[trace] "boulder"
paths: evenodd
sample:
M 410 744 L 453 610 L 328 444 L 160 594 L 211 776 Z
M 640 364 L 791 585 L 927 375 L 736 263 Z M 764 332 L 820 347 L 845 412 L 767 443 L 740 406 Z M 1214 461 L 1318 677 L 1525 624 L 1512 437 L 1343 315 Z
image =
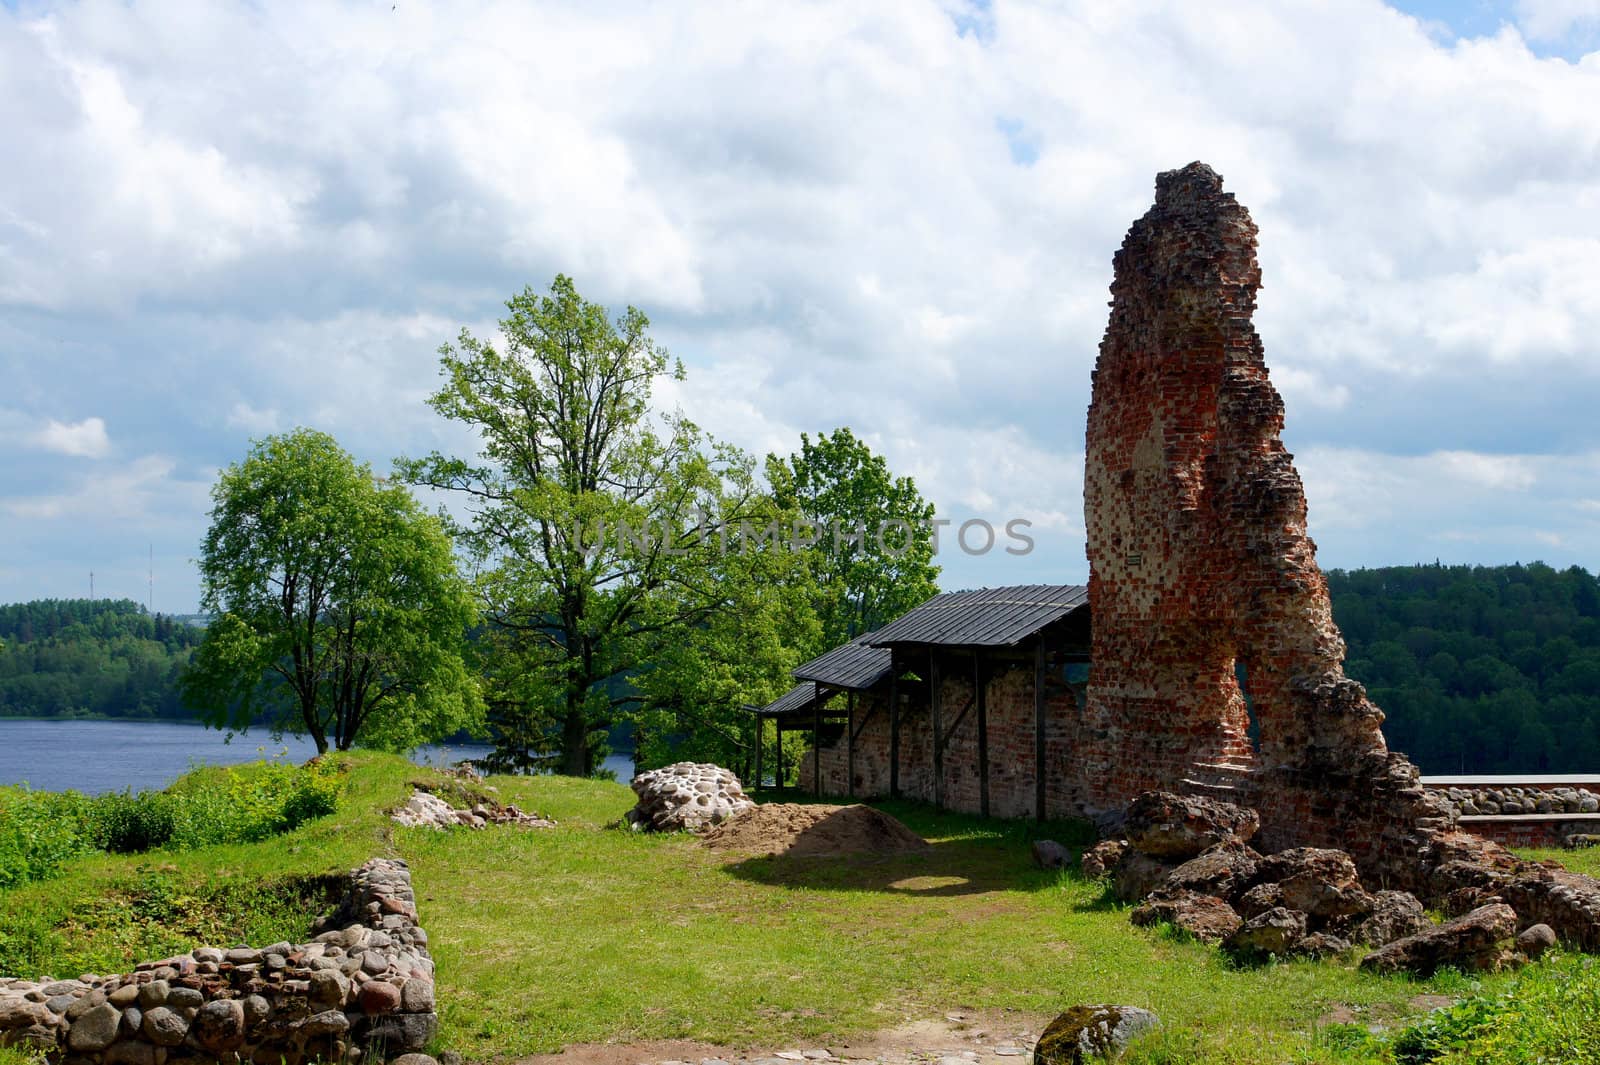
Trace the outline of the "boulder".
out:
M 1495 971 L 1513 965 L 1516 959 L 1510 944 L 1517 926 L 1517 916 L 1510 906 L 1500 903 L 1491 903 L 1445 923 L 1390 943 L 1367 955 L 1360 964 L 1363 970 L 1379 973 L 1407 972 L 1424 977 L 1443 967 L 1450 966 L 1466 971 Z
M 1295 952 L 1307 934 L 1307 915 L 1300 911 L 1278 906 L 1250 918 L 1224 941 L 1223 948 L 1233 955 L 1248 958 L 1271 956 L 1286 956 Z
M 1080 869 L 1086 879 L 1097 880 L 1112 874 L 1128 847 L 1127 842 L 1120 840 L 1104 840 L 1085 851 L 1080 860 Z
M 1069 851 L 1058 842 L 1051 840 L 1035 840 L 1030 848 L 1033 860 L 1041 869 L 1052 870 L 1064 869 L 1069 865 L 1071 856 Z
M 1254 810 L 1204 797 L 1181 796 L 1172 793 L 1151 791 L 1139 795 L 1127 808 L 1123 834 L 1134 849 L 1146 854 L 1170 860 L 1186 860 L 1229 840 L 1248 841 L 1259 828 L 1259 817 Z
M 1247 920 L 1267 911 L 1283 905 L 1282 891 L 1276 883 L 1267 883 L 1253 886 L 1240 894 L 1232 902 L 1233 907 L 1241 916 Z
M 1361 889 L 1357 869 L 1351 857 L 1346 852 L 1325 848 L 1299 847 L 1269 855 L 1259 863 L 1256 873 L 1258 882 L 1278 884 L 1284 907 L 1300 910 L 1314 917 L 1336 917 L 1371 911 L 1371 898 Z
M 1345 954 L 1353 949 L 1353 945 L 1349 940 L 1326 931 L 1310 933 L 1300 940 L 1292 952 L 1299 956 L 1319 958 L 1335 956 Z
M 88 1009 L 73 1021 L 67 1040 L 69 1048 L 76 1051 L 101 1051 L 110 1045 L 116 1037 L 121 1021 L 121 1012 L 107 1001 Z
M 1213 847 L 1176 867 L 1166 878 L 1164 886 L 1167 890 L 1193 892 L 1228 900 L 1243 892 L 1256 876 L 1260 855 L 1245 844 L 1236 840 L 1230 840 Z
M 1517 950 L 1530 960 L 1535 960 L 1557 943 L 1557 936 L 1549 926 L 1544 924 L 1534 924 L 1525 929 L 1516 936 L 1514 943 Z
M 219 1055 L 238 1048 L 244 1041 L 246 1028 L 243 1003 L 236 999 L 212 999 L 199 1009 L 192 1022 L 191 1033 L 197 1042 L 207 1050 Z
M 1155 1013 L 1137 1007 L 1110 1005 L 1085 1005 L 1071 1008 L 1054 1019 L 1041 1035 L 1034 1050 L 1033 1065 L 1082 1065 L 1097 1057 L 1110 1059 L 1120 1054 L 1133 1038 L 1160 1025 Z
M 1371 947 L 1379 947 L 1422 931 L 1431 925 L 1421 902 L 1408 892 L 1385 890 L 1372 895 L 1372 908 L 1367 914 L 1353 915 L 1336 924 L 1352 942 Z
M 1123 901 L 1139 901 L 1163 885 L 1176 865 L 1130 848 L 1124 851 L 1114 872 L 1115 895 Z
M 640 774 L 630 784 L 638 799 L 637 805 L 627 813 L 627 820 L 636 830 L 647 831 L 697 830 L 719 824 L 755 806 L 754 802 L 746 797 L 736 776 L 729 770 L 710 764 L 683 762 Z
M 1221 898 L 1186 890 L 1174 890 L 1169 888 L 1155 892 L 1130 914 L 1130 922 L 1141 927 L 1167 923 L 1185 931 L 1204 942 L 1218 942 L 1225 939 L 1240 927 L 1243 919 Z

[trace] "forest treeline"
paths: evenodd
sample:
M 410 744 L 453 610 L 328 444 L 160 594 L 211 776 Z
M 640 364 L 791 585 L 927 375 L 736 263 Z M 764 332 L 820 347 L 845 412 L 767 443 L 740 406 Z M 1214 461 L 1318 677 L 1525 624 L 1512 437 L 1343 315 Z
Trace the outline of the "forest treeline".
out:
M 1537 563 L 1494 567 L 1425 565 L 1327 573 L 1335 617 L 1348 643 L 1347 673 L 1366 685 L 1373 700 L 1386 712 L 1385 734 L 1392 748 L 1403 751 L 1428 774 L 1594 772 L 1600 769 L 1600 581 L 1578 566 L 1561 570 Z
M 176 683 L 184 664 L 203 637 L 204 630 L 167 616 L 150 613 L 132 600 L 49 600 L 0 606 L 0 716 L 154 718 L 192 717 L 180 702 Z
M 1335 614 L 1348 645 L 1347 672 L 1364 683 L 1387 715 L 1386 736 L 1429 774 L 1600 771 L 1600 579 L 1577 566 L 1564 570 L 1533 564 L 1490 567 L 1425 565 L 1328 572 Z M 178 700 L 176 678 L 204 631 L 125 600 L 46 600 L 0 608 L 0 715 L 154 718 L 188 716 Z

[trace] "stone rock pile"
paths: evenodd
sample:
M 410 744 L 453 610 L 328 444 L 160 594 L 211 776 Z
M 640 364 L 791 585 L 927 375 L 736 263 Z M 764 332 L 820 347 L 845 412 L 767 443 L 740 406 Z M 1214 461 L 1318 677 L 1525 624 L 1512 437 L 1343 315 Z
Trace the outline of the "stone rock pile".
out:
M 557 825 L 553 820 L 525 813 L 512 804 L 501 804 L 490 801 L 479 801 L 470 808 L 456 808 L 439 796 L 417 788 L 407 803 L 391 815 L 394 821 L 412 827 L 428 827 L 440 830 L 456 826 L 480 830 L 492 824 L 510 824 L 534 828 L 551 828 Z
M 70 980 L 0 980 L 0 1045 L 30 1046 L 62 1060 L 87 1065 L 163 1065 L 176 1061 L 245 1062 L 292 1065 L 315 1060 L 355 1062 L 371 1047 L 390 1057 L 419 1050 L 437 1030 L 433 969 L 405 862 L 376 858 L 351 874 L 351 887 L 336 911 L 313 925 L 313 940 L 302 944 L 277 943 L 260 949 L 200 947 L 179 956 L 139 964 L 131 974 L 104 977 L 89 975 Z
M 712 764 L 684 762 L 639 774 L 630 784 L 638 799 L 637 805 L 626 814 L 627 822 L 637 831 L 664 831 L 697 830 L 716 825 L 755 807 L 755 803 L 746 796 L 738 779 L 731 771 Z
M 1563 787 L 1544 789 L 1513 786 L 1490 786 L 1473 788 L 1449 787 L 1438 789 L 1449 801 L 1460 815 L 1592 814 L 1600 812 L 1600 795 L 1586 788 Z
M 1578 932 L 1585 926 L 1580 911 L 1600 898 L 1579 883 L 1560 888 L 1561 879 L 1588 880 L 1542 868 L 1537 871 L 1473 836 L 1447 836 L 1459 847 L 1439 886 L 1448 887 L 1462 916 L 1438 927 L 1428 919 L 1417 896 L 1404 891 L 1365 891 L 1349 853 L 1326 848 L 1293 848 L 1264 856 L 1247 844 L 1259 822 L 1252 810 L 1208 799 L 1147 791 L 1127 807 L 1124 840 L 1105 841 L 1084 854 L 1081 868 L 1090 877 L 1113 876 L 1118 898 L 1140 902 L 1129 918 L 1141 927 L 1168 922 L 1241 958 L 1338 955 L 1358 945 L 1377 948 L 1362 964 L 1375 972 L 1431 972 L 1446 963 L 1472 971 L 1501 969 L 1537 955 L 1558 934 L 1544 923 Z M 1501 900 L 1490 888 L 1516 887 Z M 1492 863 L 1503 856 L 1510 860 L 1503 870 Z M 1478 884 L 1464 895 L 1458 883 Z

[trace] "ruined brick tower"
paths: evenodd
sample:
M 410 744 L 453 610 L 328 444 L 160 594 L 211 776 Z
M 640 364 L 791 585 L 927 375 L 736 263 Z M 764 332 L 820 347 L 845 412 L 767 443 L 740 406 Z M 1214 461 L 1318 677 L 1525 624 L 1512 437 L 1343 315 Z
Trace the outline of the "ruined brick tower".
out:
M 1088 424 L 1085 490 L 1094 662 L 1085 709 L 1090 807 L 1113 809 L 1141 790 L 1156 788 L 1217 795 L 1259 807 L 1267 845 L 1315 844 L 1345 847 L 1380 876 L 1446 823 L 1447 812 L 1421 790 L 1410 762 L 1388 751 L 1380 728 L 1384 715 L 1342 671 L 1344 646 L 1307 530 L 1303 485 L 1280 438 L 1285 406 L 1272 384 L 1251 318 L 1261 281 L 1253 222 L 1212 169 L 1199 162 L 1157 176 L 1155 204 L 1130 230 L 1114 261 L 1112 314 L 1097 359 Z

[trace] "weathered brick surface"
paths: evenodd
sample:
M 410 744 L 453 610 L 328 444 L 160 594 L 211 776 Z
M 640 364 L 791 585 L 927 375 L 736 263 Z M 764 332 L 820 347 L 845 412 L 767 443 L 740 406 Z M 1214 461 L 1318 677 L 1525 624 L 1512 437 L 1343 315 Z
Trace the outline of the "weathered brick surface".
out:
M 1085 492 L 1094 660 L 1087 707 L 1099 760 L 1132 769 L 1094 783 L 1091 806 L 1115 807 L 1129 799 L 1128 783 L 1179 790 L 1220 783 L 1261 812 L 1263 848 L 1308 844 L 1343 847 L 1379 882 L 1397 878 L 1427 834 L 1447 821 L 1449 812 L 1418 785 L 1416 768 L 1384 745 L 1381 712 L 1342 670 L 1344 647 L 1307 528 L 1304 488 L 1280 437 L 1285 414 L 1251 321 L 1261 278 L 1255 252 L 1256 226 L 1210 168 L 1198 163 L 1158 175 L 1156 203 L 1132 228 L 1116 257 L 1111 317 L 1097 361 L 1089 418 Z M 1245 742 L 1253 715 L 1260 741 Z

